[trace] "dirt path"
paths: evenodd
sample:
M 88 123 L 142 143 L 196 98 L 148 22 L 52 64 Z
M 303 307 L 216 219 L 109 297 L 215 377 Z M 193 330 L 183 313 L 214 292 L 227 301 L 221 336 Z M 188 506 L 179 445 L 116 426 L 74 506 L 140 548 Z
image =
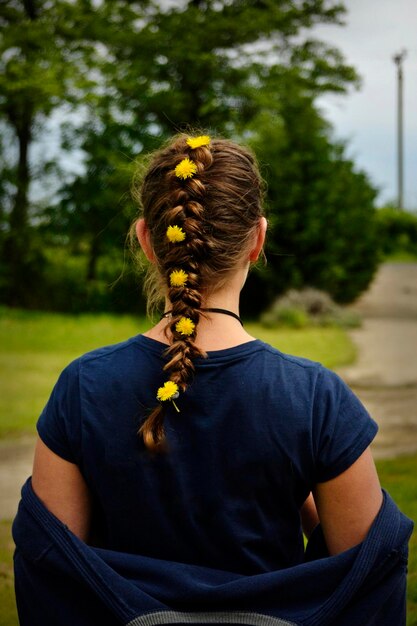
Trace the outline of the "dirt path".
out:
M 363 316 L 364 322 L 361 328 L 353 331 L 351 335 L 358 348 L 358 361 L 352 366 L 338 371 L 355 391 L 379 425 L 379 432 L 373 445 L 373 451 L 376 458 L 394 457 L 400 454 L 417 452 L 417 264 L 385 264 L 380 269 L 371 287 L 353 307 Z
M 354 306 L 364 317 L 363 326 L 350 334 L 358 347 L 358 359 L 354 366 L 345 368 L 339 372 L 361 399 L 379 425 L 380 429 L 373 446 L 375 458 L 392 457 L 405 453 L 417 452 L 417 264 L 385 264 L 380 269 L 370 289 Z M 14 442 L 0 441 L 0 519 L 11 519 L 15 514 L 22 484 L 31 472 L 35 438 L 25 438 Z
M 16 512 L 18 502 L 20 498 L 20 490 L 27 477 L 31 474 L 35 439 L 34 437 L 24 437 L 14 441 L 0 441 L 0 519 L 12 519 Z

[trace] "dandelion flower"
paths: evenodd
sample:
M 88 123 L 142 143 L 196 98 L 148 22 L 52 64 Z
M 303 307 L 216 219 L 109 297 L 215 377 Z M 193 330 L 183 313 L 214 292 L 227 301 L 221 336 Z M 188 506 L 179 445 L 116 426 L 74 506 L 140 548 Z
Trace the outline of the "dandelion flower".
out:
M 183 179 L 192 178 L 197 171 L 197 167 L 195 163 L 187 157 L 178 164 L 175 169 L 175 173 L 177 177 Z
M 210 144 L 210 137 L 206 135 L 202 135 L 204 136 L 200 136 L 193 138 L 188 138 L 187 140 L 187 144 L 193 149 L 195 149 L 199 147 L 205 146 Z
M 172 271 L 169 278 L 170 280 L 170 285 L 173 287 L 182 287 L 186 284 L 188 277 L 188 275 L 184 270 L 180 269 L 181 270 L 176 270 Z
M 166 233 L 166 235 L 168 239 L 171 243 L 175 243 L 182 242 L 186 237 L 186 235 L 182 228 L 177 225 L 172 225 L 174 226 L 168 226 Z
M 161 401 L 165 401 L 172 400 L 177 398 L 179 394 L 179 390 L 178 386 L 175 382 L 171 381 L 166 381 L 162 387 L 158 388 L 157 395 L 157 400 Z
M 175 327 L 177 332 L 181 334 L 182 335 L 188 336 L 193 334 L 195 329 L 195 324 L 190 318 L 186 317 L 181 317 L 179 321 L 177 323 Z

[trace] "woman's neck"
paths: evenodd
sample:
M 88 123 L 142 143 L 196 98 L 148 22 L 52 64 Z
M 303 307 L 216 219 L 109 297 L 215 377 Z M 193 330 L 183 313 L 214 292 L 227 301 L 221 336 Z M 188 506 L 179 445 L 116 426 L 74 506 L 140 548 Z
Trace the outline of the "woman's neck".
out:
M 206 311 L 200 318 L 197 328 L 195 342 L 197 346 L 206 351 L 218 350 L 236 346 L 254 339 L 242 326 L 239 320 L 226 314 L 210 312 Z M 238 281 L 237 285 L 228 284 L 227 287 L 204 298 L 201 307 L 203 309 L 211 308 L 224 309 L 234 313 L 239 316 L 239 307 L 240 285 Z M 169 318 L 163 318 L 152 328 L 143 334 L 149 337 L 168 344 L 168 340 L 165 334 L 165 330 L 169 324 Z M 170 311 L 172 307 L 170 301 L 166 298 L 164 311 Z

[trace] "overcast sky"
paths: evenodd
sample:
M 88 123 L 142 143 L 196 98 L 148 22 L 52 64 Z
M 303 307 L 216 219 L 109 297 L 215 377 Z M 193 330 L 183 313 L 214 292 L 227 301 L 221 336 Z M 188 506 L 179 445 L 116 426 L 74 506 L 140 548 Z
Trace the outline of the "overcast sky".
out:
M 348 139 L 349 146 L 348 153 L 359 167 L 368 173 L 373 183 L 380 189 L 378 204 L 397 199 L 397 69 L 391 57 L 405 48 L 408 53 L 403 63 L 404 79 L 404 203 L 406 208 L 417 210 L 417 0 L 344 0 L 347 10 L 346 25 L 342 27 L 324 25 L 316 29 L 315 34 L 324 40 L 337 46 L 362 77 L 362 88 L 345 96 L 328 96 L 320 100 L 321 109 L 334 126 L 336 137 Z

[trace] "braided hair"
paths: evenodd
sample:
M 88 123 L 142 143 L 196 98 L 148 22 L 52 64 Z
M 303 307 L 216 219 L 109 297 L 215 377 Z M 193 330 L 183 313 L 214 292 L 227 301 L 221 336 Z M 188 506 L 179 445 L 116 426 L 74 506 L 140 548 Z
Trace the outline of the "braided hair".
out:
M 156 262 L 151 268 L 145 285 L 152 300 L 156 291 L 168 297 L 171 304 L 171 314 L 165 332 L 170 344 L 165 353 L 166 361 L 163 369 L 166 374 L 166 382 L 157 392 L 158 403 L 139 429 L 147 448 L 153 451 L 164 450 L 165 437 L 163 425 L 165 411 L 170 404 L 179 410 L 175 401 L 181 393 L 185 392 L 195 373 L 194 360 L 207 355 L 194 343 L 205 297 L 222 287 L 244 257 L 252 241 L 262 215 L 262 182 L 254 157 L 249 150 L 228 140 L 210 138 L 206 135 L 193 138 L 181 134 L 176 136 L 164 147 L 154 154 L 140 188 L 133 190 L 143 209 L 143 215 L 149 231 Z

